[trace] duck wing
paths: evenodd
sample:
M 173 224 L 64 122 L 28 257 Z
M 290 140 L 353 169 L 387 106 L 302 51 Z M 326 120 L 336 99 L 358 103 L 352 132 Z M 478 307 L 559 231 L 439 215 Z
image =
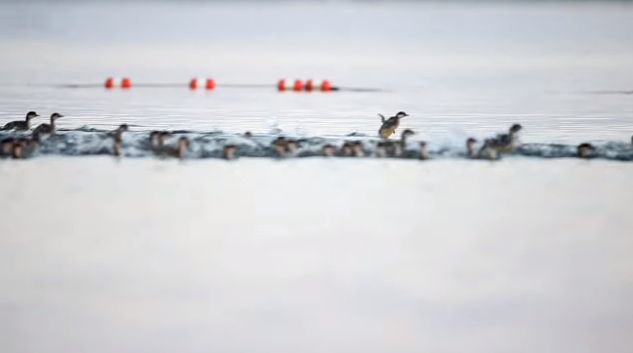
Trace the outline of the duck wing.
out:
M 385 123 L 386 119 L 383 114 L 378 113 L 379 117 L 381 118 L 381 122 L 384 123 Z

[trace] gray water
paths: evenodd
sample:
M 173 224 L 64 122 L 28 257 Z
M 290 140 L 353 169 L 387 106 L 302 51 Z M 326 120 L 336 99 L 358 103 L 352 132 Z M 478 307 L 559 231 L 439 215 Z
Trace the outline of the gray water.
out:
M 0 351 L 4 353 L 103 352 L 628 352 L 633 344 L 633 283 L 630 163 L 569 158 L 577 142 L 594 141 L 604 158 L 631 157 L 633 66 L 633 7 L 627 5 L 569 4 L 371 4 L 327 3 L 295 4 L 0 4 L 0 124 L 22 117 L 30 109 L 45 115 L 57 111 L 67 116 L 57 121 L 64 131 L 44 142 L 45 153 L 25 161 L 0 160 Z M 136 151 L 151 128 L 182 129 L 195 138 L 192 154 L 202 154 L 209 143 L 222 143 L 249 129 L 263 141 L 279 134 L 340 142 L 351 132 L 365 134 L 363 141 L 372 142 L 379 124 L 377 113 L 391 115 L 402 109 L 410 114 L 400 129 L 412 128 L 433 150 L 452 145 L 450 157 L 419 160 L 242 158 L 229 162 L 213 159 L 160 160 Z M 524 125 L 523 151 L 497 162 L 463 160 L 464 138 L 488 136 L 517 121 Z M 273 87 L 279 78 L 329 79 L 335 86 L 382 89 L 378 92 L 278 93 Z M 123 122 L 132 125 L 124 140 L 127 158 L 117 160 L 107 156 L 69 157 L 100 153 L 105 131 Z M 59 88 L 60 84 L 102 84 L 106 77 L 126 75 L 136 83 L 182 83 L 182 87 L 109 90 L 101 88 Z M 218 88 L 211 92 L 191 92 L 186 85 L 191 78 L 211 76 L 219 83 L 271 84 L 271 88 Z

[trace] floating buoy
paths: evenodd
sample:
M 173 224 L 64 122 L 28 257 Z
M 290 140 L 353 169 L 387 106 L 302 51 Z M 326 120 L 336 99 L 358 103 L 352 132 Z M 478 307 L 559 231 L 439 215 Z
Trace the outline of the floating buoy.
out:
M 303 84 L 301 80 L 294 80 L 293 84 L 291 86 L 291 81 L 286 81 L 285 79 L 281 79 L 278 83 L 278 90 L 281 91 L 292 90 L 297 91 L 301 91 L 303 88 Z
M 189 85 L 190 89 L 200 89 L 213 90 L 215 87 L 215 81 L 212 79 L 207 79 L 195 78 L 191 80 Z
M 118 88 L 122 88 L 126 89 L 131 87 L 131 80 L 128 78 L 115 78 L 109 77 L 105 82 L 105 86 L 107 89 Z
M 308 91 L 318 90 L 323 91 L 331 91 L 332 88 L 330 83 L 328 80 L 324 80 L 320 83 L 313 83 L 313 80 L 307 80 L 305 86 L 305 90 Z

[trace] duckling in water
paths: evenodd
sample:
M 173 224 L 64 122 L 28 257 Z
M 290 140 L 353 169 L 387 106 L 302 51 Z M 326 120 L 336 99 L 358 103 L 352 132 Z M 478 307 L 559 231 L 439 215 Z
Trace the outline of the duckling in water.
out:
M 287 140 L 283 137 L 278 137 L 272 142 L 271 146 L 275 155 L 280 158 L 285 157 L 288 150 L 287 144 Z
M 365 152 L 364 147 L 361 141 L 354 141 L 352 144 L 352 155 L 355 157 L 365 157 Z
M 376 147 L 375 154 L 377 158 L 383 158 L 387 157 L 387 153 L 385 144 L 381 141 L 379 142 L 378 142 Z
M 64 116 L 58 113 L 53 113 L 50 118 L 50 124 L 40 124 L 34 131 L 34 133 L 41 134 L 50 134 L 55 133 L 56 130 L 55 125 L 55 121 L 59 118 L 63 117 Z
M 250 131 L 246 131 L 243 136 L 246 138 L 252 138 L 252 133 Z
M 32 138 L 23 138 L 15 139 L 12 147 L 11 156 L 14 159 L 22 159 L 30 157 L 34 154 L 40 143 L 40 138 L 39 134 L 33 134 Z
M 467 154 L 468 158 L 474 159 L 477 157 L 475 147 L 475 143 L 476 145 L 477 141 L 476 139 L 471 137 L 467 139 L 466 144 Z
M 401 119 L 409 115 L 402 111 L 393 116 L 387 119 L 381 114 L 377 114 L 381 117 L 382 124 L 378 132 L 380 137 L 385 138 L 389 138 L 395 131 L 399 125 Z
M 336 151 L 336 147 L 330 144 L 325 144 L 322 148 L 322 156 L 327 157 L 332 157 L 334 156 Z
M 589 143 L 583 143 L 577 146 L 577 157 L 580 158 L 591 158 L 595 150 L 595 147 Z
M 225 145 L 223 149 L 223 159 L 229 160 L 237 158 L 236 157 L 236 146 L 234 145 Z
M 129 128 L 127 124 L 122 124 L 115 130 L 108 133 L 108 136 L 112 137 L 116 140 L 121 140 L 122 138 L 123 133 L 129 130 Z
M 113 140 L 113 155 L 116 157 L 120 157 L 123 155 L 122 140 L 119 138 L 114 137 Z
M 427 149 L 427 145 L 425 141 L 420 141 L 419 145 L 418 154 L 418 159 L 422 160 L 426 160 L 430 158 L 429 157 Z
M 520 124 L 513 124 L 510 128 L 508 134 L 503 134 L 499 135 L 494 138 L 486 140 L 484 146 L 482 147 L 482 151 L 485 149 L 490 149 L 495 150 L 496 154 L 505 153 L 509 153 L 515 150 L 518 139 L 518 134 L 522 127 Z M 487 153 L 490 154 L 490 152 Z
M 290 139 L 286 141 L 286 152 L 292 154 L 293 154 L 298 150 L 299 146 L 298 140 Z
M 175 147 L 170 146 L 166 146 L 165 151 L 167 156 L 175 157 L 181 159 L 185 157 L 186 153 L 190 146 L 190 141 L 187 137 L 183 136 L 179 138 Z
M 352 143 L 346 141 L 341 148 L 339 152 L 340 155 L 344 157 L 350 157 L 354 154 L 353 153 Z
M 13 145 L 16 139 L 14 138 L 6 138 L 1 141 L 0 142 L 0 156 L 8 156 L 12 154 Z
M 30 121 L 34 118 L 40 115 L 33 111 L 31 111 L 26 114 L 25 120 L 21 121 L 13 121 L 6 124 L 4 126 L 1 130 L 7 130 L 26 131 L 30 129 Z

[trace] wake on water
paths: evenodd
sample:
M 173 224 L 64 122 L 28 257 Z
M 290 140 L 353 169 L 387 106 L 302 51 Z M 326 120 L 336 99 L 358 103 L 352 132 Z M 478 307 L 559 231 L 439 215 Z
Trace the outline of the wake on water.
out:
M 183 135 L 192 141 L 185 157 L 190 159 L 222 158 L 224 145 L 236 146 L 236 157 L 277 157 L 270 144 L 281 135 L 273 134 L 254 134 L 249 137 L 236 134 L 227 134 L 220 131 L 207 132 L 185 131 L 172 131 L 172 135 L 166 143 L 172 145 Z M 81 128 L 72 130 L 59 130 L 53 135 L 43 137 L 40 144 L 31 157 L 52 155 L 69 156 L 110 155 L 114 152 L 113 140 L 109 135 L 110 131 L 87 128 Z M 312 157 L 321 155 L 323 146 L 329 144 L 339 148 L 347 141 L 360 141 L 363 145 L 367 157 L 371 158 L 376 156 L 376 145 L 380 139 L 359 134 L 352 134 L 347 136 L 317 137 L 306 137 L 296 138 L 300 147 L 290 157 Z M 518 146 L 516 150 L 503 158 L 518 156 L 536 158 L 576 158 L 577 149 L 575 145 L 544 143 L 526 143 Z M 127 157 L 150 157 L 154 155 L 149 140 L 149 131 L 129 131 L 123 134 L 122 143 L 122 156 Z M 633 144 L 613 141 L 593 142 L 595 149 L 590 158 L 624 161 L 633 161 Z M 431 142 L 427 146 L 429 158 L 467 158 L 466 145 L 460 146 L 444 144 L 435 144 Z M 29 137 L 23 133 L 0 131 L 0 141 L 12 137 Z M 407 150 L 417 151 L 420 142 L 413 139 L 407 144 Z M 417 153 L 403 153 L 401 158 L 417 158 Z

